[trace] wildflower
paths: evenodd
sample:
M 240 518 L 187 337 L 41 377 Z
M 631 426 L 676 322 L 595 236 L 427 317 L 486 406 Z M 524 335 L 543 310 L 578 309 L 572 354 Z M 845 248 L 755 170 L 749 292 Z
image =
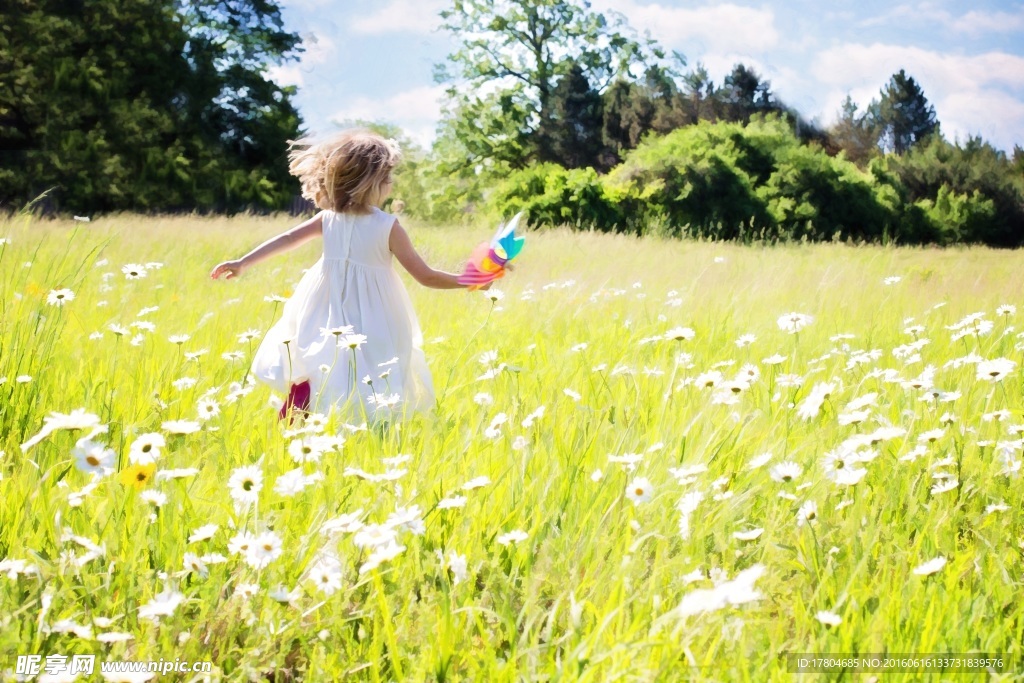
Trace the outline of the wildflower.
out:
M 437 503 L 437 509 L 448 509 L 464 507 L 467 501 L 467 497 L 457 495 L 444 498 Z
M 220 405 L 214 398 L 204 398 L 199 401 L 197 405 L 198 412 L 200 420 L 209 420 L 220 414 Z
M 119 479 L 122 484 L 126 486 L 130 486 L 138 490 L 145 488 L 149 482 L 155 475 L 156 467 L 154 463 L 150 463 L 145 465 L 132 465 L 122 470 L 119 475 Z
M 742 532 L 734 532 L 732 537 L 742 541 L 750 541 L 755 540 L 763 534 L 764 528 L 756 528 Z
M 886 285 L 892 285 L 900 282 L 902 278 L 899 276 L 892 276 L 884 278 L 883 282 Z
M 160 455 L 160 449 L 165 446 L 165 439 L 160 433 L 148 433 L 139 436 L 132 444 L 129 455 L 129 460 L 134 464 L 145 465 L 154 462 Z
M 257 536 L 247 531 L 243 530 L 236 533 L 228 542 L 228 551 L 232 554 L 246 554 L 254 544 Z
M 758 600 L 763 596 L 754 588 L 754 582 L 764 574 L 765 568 L 761 565 L 755 565 L 737 574 L 733 580 L 720 582 L 712 589 L 698 589 L 686 595 L 677 608 L 677 612 L 681 617 L 685 617 L 703 613 L 717 611 L 731 605 L 737 605 Z
M 246 466 L 235 469 L 228 482 L 228 486 L 231 497 L 239 504 L 250 504 L 258 502 L 258 495 L 262 487 L 263 476 L 260 468 L 256 465 Z
M 342 569 L 340 564 L 335 558 L 322 558 L 315 563 L 307 572 L 307 577 L 316 588 L 328 596 L 332 595 L 340 589 L 342 585 Z
M 978 362 L 976 370 L 978 380 L 991 381 L 998 381 L 1003 379 L 1015 369 L 1016 365 L 1014 361 L 1004 358 L 1000 358 L 992 360 L 985 360 Z
M 461 488 L 463 490 L 471 490 L 489 485 L 492 481 L 486 476 L 479 476 L 463 484 Z
M 150 504 L 157 508 L 161 507 L 166 504 L 167 500 L 166 494 L 162 492 L 154 490 L 147 490 L 142 492 L 139 496 L 141 500 Z
M 663 339 L 670 341 L 687 341 L 693 339 L 695 336 L 695 332 L 691 329 L 687 327 L 677 327 L 665 332 Z
M 322 448 L 323 442 L 311 436 L 302 438 L 294 439 L 289 443 L 288 452 L 293 461 L 299 464 L 308 463 L 318 463 L 323 455 L 324 449 Z
M 528 429 L 532 427 L 535 420 L 542 418 L 544 415 L 546 410 L 545 406 L 539 406 L 537 409 L 525 417 L 521 424 L 523 428 Z
M 215 534 L 219 527 L 215 524 L 207 524 L 198 528 L 189 536 L 188 541 L 190 543 L 195 543 L 211 539 Z
M 281 555 L 283 551 L 282 541 L 275 533 L 267 531 L 254 538 L 246 553 L 245 558 L 246 563 L 251 567 L 257 569 L 261 569 L 267 566 Z
M 76 466 L 80 471 L 102 477 L 113 471 L 116 454 L 112 449 L 105 448 L 102 444 L 86 439 L 79 439 L 72 453 L 76 460 Z
M 360 334 L 349 334 L 340 338 L 339 343 L 340 345 L 353 350 L 357 350 L 363 346 L 367 341 L 367 336 Z
M 496 540 L 500 545 L 506 546 L 524 541 L 528 538 L 528 534 L 520 530 L 513 530 L 497 537 Z
M 797 527 L 803 526 L 805 523 L 809 524 L 817 521 L 818 508 L 816 503 L 813 501 L 807 501 L 797 510 Z
M 383 563 L 391 560 L 395 558 L 404 551 L 406 547 L 393 542 L 391 543 L 377 547 L 371 554 L 365 563 L 360 566 L 359 573 L 361 575 L 378 567 Z
M 492 287 L 488 290 L 484 290 L 484 296 L 492 302 L 492 304 L 502 300 L 505 296 L 502 291 Z
M 771 461 L 772 455 L 769 451 L 751 459 L 747 465 L 747 469 L 752 470 L 759 468 Z
M 166 421 L 162 423 L 161 428 L 168 433 L 183 435 L 191 434 L 199 431 L 202 427 L 198 422 L 185 420 L 174 420 L 172 421 Z
M 802 419 L 807 420 L 814 418 L 819 414 L 821 407 L 826 399 L 829 398 L 834 390 L 834 384 L 819 382 L 814 386 L 809 394 L 800 405 L 797 412 Z
M 777 482 L 788 483 L 799 477 L 803 471 L 802 467 L 798 464 L 791 461 L 787 461 L 774 466 L 769 473 L 771 478 Z
M 778 326 L 784 331 L 793 334 L 798 332 L 813 321 L 813 317 L 803 314 L 794 312 L 779 317 L 777 321 Z
M 395 542 L 397 538 L 397 530 L 393 527 L 386 524 L 368 524 L 356 531 L 352 542 L 359 547 L 374 547 L 381 546 Z
M 439 549 L 437 552 L 439 557 L 442 561 L 442 566 L 448 569 L 452 575 L 453 586 L 465 581 L 468 577 L 468 565 L 465 555 L 460 555 L 453 550 L 449 551 L 446 560 Z
M 632 501 L 634 505 L 638 505 L 648 502 L 652 496 L 653 486 L 647 478 L 641 477 L 633 480 L 627 487 L 626 492 L 626 496 Z
M 100 424 L 98 416 L 87 412 L 83 409 L 75 409 L 69 414 L 54 412 L 43 418 L 44 425 L 40 432 L 21 445 L 23 453 L 56 430 L 90 430 L 88 438 L 107 431 L 107 427 Z
M 1001 316 L 1008 316 L 1012 315 L 1016 313 L 1016 306 L 1007 304 L 999 306 L 996 310 L 996 315 Z
M 194 573 L 204 578 L 207 578 L 209 573 L 207 564 L 199 557 L 193 553 L 185 553 L 183 557 L 183 567 L 186 572 Z
M 122 272 L 128 280 L 145 278 L 147 275 L 147 271 L 144 266 L 136 264 L 129 264 L 122 267 Z
M 310 484 L 320 479 L 318 474 L 306 476 L 301 468 L 296 468 L 279 476 L 275 483 L 274 490 L 278 495 L 289 497 L 297 494 L 301 492 Z
M 825 626 L 832 627 L 838 626 L 842 621 L 841 616 L 829 611 L 818 611 L 816 614 L 816 619 Z
M 939 556 L 917 567 L 912 571 L 916 575 L 926 576 L 934 574 L 942 570 L 947 562 L 946 558 Z
M 66 303 L 73 300 L 75 296 L 73 291 L 65 288 L 51 291 L 47 298 L 47 302 L 49 305 L 61 307 Z
M 168 588 L 161 593 L 153 597 L 147 604 L 140 606 L 138 614 L 140 618 L 158 621 L 160 617 L 173 615 L 176 609 L 184 599 L 184 595 Z

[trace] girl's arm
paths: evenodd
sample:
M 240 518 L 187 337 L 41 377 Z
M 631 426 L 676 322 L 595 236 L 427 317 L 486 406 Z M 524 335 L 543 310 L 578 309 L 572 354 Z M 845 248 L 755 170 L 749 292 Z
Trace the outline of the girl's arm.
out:
M 391 230 L 389 240 L 389 248 L 401 264 L 417 282 L 424 286 L 437 289 L 448 289 L 463 288 L 467 286 L 457 283 L 457 275 L 442 271 L 435 270 L 425 263 L 413 246 L 407 233 L 396 219 Z
M 322 235 L 322 211 L 312 218 L 285 232 L 266 241 L 251 251 L 240 259 L 219 264 L 211 271 L 211 278 L 216 279 L 221 275 L 226 274 L 226 279 L 239 276 L 242 272 L 251 266 L 279 253 L 296 248 L 313 238 Z

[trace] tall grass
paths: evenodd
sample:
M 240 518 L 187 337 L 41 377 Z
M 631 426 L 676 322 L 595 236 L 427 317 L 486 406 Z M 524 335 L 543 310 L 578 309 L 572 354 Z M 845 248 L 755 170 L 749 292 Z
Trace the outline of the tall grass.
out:
M 16 654 L 95 653 L 106 659 L 211 660 L 224 680 L 788 680 L 786 653 L 1001 653 L 1020 670 L 1023 630 L 1020 456 L 1022 410 L 1019 255 L 984 249 L 936 250 L 810 245 L 767 248 L 555 231 L 531 233 L 517 271 L 497 284 L 505 298 L 409 287 L 418 313 L 439 400 L 436 410 L 385 428 L 354 431 L 332 416 L 325 431 L 345 437 L 340 451 L 300 465 L 288 452 L 296 434 L 277 421 L 266 387 L 241 394 L 254 345 L 237 337 L 270 326 L 281 308 L 268 295 L 286 296 L 318 254 L 316 243 L 257 267 L 237 281 L 211 282 L 209 270 L 289 225 L 283 218 L 148 218 L 119 215 L 83 226 L 21 218 L 0 223 L 0 307 L 0 559 L 23 560 L 37 570 L 0 573 L 0 655 L 11 668 Z M 196 467 L 196 475 L 151 481 L 139 491 L 112 473 L 95 481 L 77 468 L 71 452 L 83 432 L 61 430 L 22 453 L 51 411 L 95 413 L 108 431 L 93 437 L 114 450 L 120 471 L 140 434 L 164 433 L 157 473 Z M 323 524 L 349 512 L 371 525 L 414 505 L 410 524 L 392 524 L 405 551 L 360 574 L 370 554 L 350 533 L 322 534 Z M 429 263 L 450 270 L 490 231 L 412 226 L 410 233 Z M 856 485 L 836 484 L 824 458 L 851 437 L 886 427 L 906 432 L 856 449 L 847 464 L 867 471 Z M 283 553 L 258 570 L 227 547 L 240 529 L 279 536 Z M 251 464 L 264 476 L 256 505 L 235 506 L 227 483 L 237 469 Z M 200 400 L 216 400 L 219 413 L 194 434 L 172 435 L 164 422 L 195 419 Z M 714 604 L 730 580 L 757 566 L 764 572 L 734 604 Z M 169 616 L 147 620 L 139 611 L 168 587 L 185 598 Z M 296 468 L 320 478 L 292 497 L 274 491 L 278 477 Z M 978 358 L 1013 360 L 1015 369 L 998 382 L 978 379 Z M 341 588 L 325 591 L 311 579 L 324 558 L 337 560 Z M 953 326 L 977 311 L 992 330 L 953 341 Z M 819 382 L 832 385 L 817 414 L 805 420 L 798 413 Z M 791 311 L 813 316 L 813 322 L 791 335 L 776 322 Z M 46 305 L 47 293 L 66 286 L 76 296 L 62 307 Z M 866 415 L 850 424 L 850 402 L 871 393 Z M 149 263 L 146 278 L 128 280 L 121 266 Z M 758 370 L 755 380 L 727 385 L 748 363 Z M 803 471 L 786 482 L 774 468 L 787 461 Z M 947 564 L 931 575 L 913 571 L 940 556 Z M 218 525 L 211 539 L 188 541 L 197 528 Z M 716 388 L 698 387 L 713 369 L 724 375 Z M 97 641 L 107 631 L 131 635 L 125 643 Z M 665 339 L 679 326 L 693 329 L 693 339 Z M 204 558 L 205 569 L 185 567 L 186 552 Z M 915 353 L 892 352 L 917 339 L 928 339 Z M 167 495 L 161 507 L 144 499 L 146 490 Z M 437 504 L 464 495 L 463 508 Z M 353 472 L 394 475 L 378 482 Z M 905 672 L 908 681 L 939 674 Z M 480 489 L 462 485 L 486 476 Z

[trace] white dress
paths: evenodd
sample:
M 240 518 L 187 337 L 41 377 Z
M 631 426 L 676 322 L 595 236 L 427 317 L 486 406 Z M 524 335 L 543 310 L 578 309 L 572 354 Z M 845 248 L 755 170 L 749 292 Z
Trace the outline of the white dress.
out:
M 251 365 L 254 376 L 276 390 L 288 394 L 291 384 L 310 382 L 310 411 L 326 413 L 336 405 L 353 418 L 370 418 L 434 407 L 434 393 L 430 374 L 422 349 L 422 334 L 407 291 L 393 266 L 388 237 L 396 218 L 376 208 L 369 214 L 349 214 L 326 211 L 322 214 L 323 256 L 304 274 L 293 295 L 284 305 L 281 317 L 264 337 Z M 367 339 L 357 350 L 351 350 L 335 332 L 347 326 Z M 398 394 L 398 405 L 388 406 Z M 368 375 L 373 385 L 363 382 Z

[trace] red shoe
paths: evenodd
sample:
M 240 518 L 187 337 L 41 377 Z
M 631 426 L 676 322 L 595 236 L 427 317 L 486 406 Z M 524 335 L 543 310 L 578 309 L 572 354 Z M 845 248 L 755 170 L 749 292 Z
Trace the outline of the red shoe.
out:
M 308 409 L 311 395 L 311 389 L 308 381 L 304 381 L 300 383 L 291 385 L 289 394 L 284 404 L 279 412 L 279 419 L 285 419 L 288 415 L 289 411 L 299 411 L 306 413 Z

